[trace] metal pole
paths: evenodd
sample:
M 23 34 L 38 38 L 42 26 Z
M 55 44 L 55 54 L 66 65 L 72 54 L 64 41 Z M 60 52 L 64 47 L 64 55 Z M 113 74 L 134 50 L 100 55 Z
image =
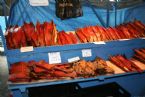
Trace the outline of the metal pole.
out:
M 1 26 L 0 25 L 0 34 L 4 48 L 4 52 L 6 55 L 7 50 L 6 43 L 3 31 L 2 30 Z
M 115 0 L 115 6 L 114 4 L 115 10 L 115 26 L 117 26 L 117 0 Z
M 110 1 L 108 0 L 107 1 L 107 5 L 106 3 L 107 8 L 107 12 L 106 21 L 106 27 L 109 27 L 109 23 L 110 17 L 109 8 L 110 10 L 109 5 Z

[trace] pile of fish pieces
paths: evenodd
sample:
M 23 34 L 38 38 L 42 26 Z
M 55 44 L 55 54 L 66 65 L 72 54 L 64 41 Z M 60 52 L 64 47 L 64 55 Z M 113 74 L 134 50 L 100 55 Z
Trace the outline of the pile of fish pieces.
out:
M 71 79 L 75 78 L 84 77 L 84 78 L 97 76 L 100 75 L 110 74 L 114 74 L 114 70 L 107 65 L 106 61 L 98 57 L 92 62 L 90 61 L 80 60 L 77 62 L 65 64 L 49 64 L 43 60 L 41 60 L 38 62 L 31 60 L 33 61 L 25 62 L 19 62 L 12 64 L 11 63 L 10 72 L 9 80 L 12 82 L 28 82 L 45 79 L 51 80 L 54 79 L 71 78 Z

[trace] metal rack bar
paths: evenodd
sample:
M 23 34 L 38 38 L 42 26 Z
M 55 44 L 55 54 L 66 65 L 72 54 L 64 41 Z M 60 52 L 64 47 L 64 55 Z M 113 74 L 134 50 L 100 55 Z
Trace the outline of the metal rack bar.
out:
M 114 9 L 115 7 L 115 26 L 117 26 L 117 0 L 115 0 Z
M 107 10 L 106 21 L 106 27 L 109 27 L 110 13 L 109 11 L 110 9 L 109 4 L 109 0 L 107 0 L 107 4 L 106 5 L 107 7 L 106 12 Z
M 6 43 L 3 33 L 1 26 L 0 27 L 0 35 L 2 39 L 3 43 L 2 41 L 4 47 L 4 51 L 6 54 L 7 50 Z

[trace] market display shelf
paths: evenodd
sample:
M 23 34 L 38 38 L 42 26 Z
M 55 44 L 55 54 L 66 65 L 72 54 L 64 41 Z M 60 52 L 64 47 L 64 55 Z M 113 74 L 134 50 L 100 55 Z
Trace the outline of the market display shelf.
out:
M 145 64 L 142 63 L 138 61 L 134 61 L 136 64 L 138 66 L 144 71 L 140 73 L 136 72 L 129 72 L 127 73 L 122 70 L 115 65 L 113 64 L 109 61 L 107 61 L 107 63 L 110 67 L 114 69 L 115 73 L 115 74 L 104 75 L 100 75 L 95 77 L 85 78 L 73 78 L 75 79 L 67 78 L 58 79 L 48 80 L 41 80 L 29 82 L 13 83 L 9 82 L 8 85 L 9 83 L 9 89 L 13 90 L 18 89 L 22 92 L 24 92 L 27 88 L 36 87 L 44 86 L 53 85 L 64 84 L 75 83 L 79 83 L 77 84 L 84 82 L 94 81 L 98 81 L 102 82 L 103 81 L 105 82 L 106 79 L 108 79 L 112 80 L 113 78 L 122 77 L 127 77 L 133 75 L 138 75 L 136 74 L 143 75 L 145 74 Z
M 6 54 L 7 56 L 11 56 L 12 54 L 19 55 L 19 54 L 24 55 L 36 53 L 52 52 L 60 51 L 75 50 L 79 49 L 83 49 L 86 48 L 84 49 L 91 48 L 105 46 L 105 47 L 110 46 L 114 46 L 112 47 L 116 46 L 114 47 L 125 45 L 129 45 L 127 44 L 133 45 L 133 44 L 145 42 L 145 38 L 136 38 L 132 39 L 123 39 L 111 41 L 105 41 L 107 42 L 103 41 L 89 43 L 85 43 L 75 44 L 68 45 L 58 46 L 60 45 L 52 46 L 36 47 L 34 47 L 33 51 L 29 52 L 22 53 L 20 50 L 21 49 L 17 49 L 7 50 Z
M 123 39 L 105 42 L 103 41 L 99 42 L 87 43 L 81 43 L 69 45 L 59 46 L 55 45 L 57 46 L 31 47 L 34 49 L 31 51 L 23 52 L 22 53 L 20 49 L 16 49 L 8 50 L 6 46 L 5 38 L 2 31 L 0 26 L 0 36 L 2 36 L 2 40 L 4 45 L 6 58 L 7 58 L 7 62 L 9 66 L 9 70 L 11 66 L 14 63 L 23 61 L 26 62 L 33 60 L 36 61 L 44 60 L 50 64 L 50 60 L 49 53 L 59 52 L 60 54 L 61 60 L 60 64 L 68 63 L 68 60 L 73 58 L 78 57 L 87 61 L 91 61 L 95 59 L 96 57 L 100 57 L 105 60 L 106 60 L 108 65 L 115 70 L 115 74 L 109 75 L 101 75 L 93 77 L 87 78 L 78 78 L 70 79 L 72 78 L 67 78 L 48 80 L 42 80 L 30 82 L 16 83 L 8 82 L 9 89 L 13 92 L 13 96 L 16 97 L 28 97 L 27 93 L 28 93 L 27 89 L 33 87 L 37 87 L 54 85 L 58 85 L 62 84 L 66 85 L 76 83 L 81 87 L 93 86 L 106 83 L 115 82 L 123 86 L 125 84 L 127 89 L 129 86 L 131 90 L 133 86 L 133 82 L 134 82 L 143 86 L 144 86 L 144 79 L 143 81 L 141 80 L 145 78 L 145 64 L 141 63 L 137 61 L 135 62 L 137 66 L 138 66 L 144 71 L 142 72 L 131 72 L 127 73 L 123 71 L 119 68 L 107 60 L 111 56 L 118 55 L 116 54 L 124 55 L 129 59 L 131 59 L 134 54 L 134 49 L 145 48 L 145 38 L 127 39 Z M 32 12 L 37 10 L 37 8 L 33 7 L 31 7 L 35 9 L 34 10 L 30 8 L 27 5 L 28 4 L 22 3 L 26 1 L 24 0 L 20 3 L 18 3 L 18 6 L 14 5 L 12 10 L 13 16 L 11 13 L 9 20 L 9 24 L 23 24 L 23 21 L 30 21 L 36 22 L 37 20 L 41 21 L 42 20 L 50 20 L 48 19 L 54 20 L 55 23 L 58 24 L 59 29 L 65 30 L 67 29 L 72 30 L 72 28 L 76 28 L 85 26 L 87 24 L 84 24 L 90 22 L 90 25 L 95 24 L 101 24 L 105 26 L 109 26 L 118 24 L 126 22 L 131 20 L 135 18 L 141 20 L 142 22 L 143 18 L 144 17 L 137 17 L 129 13 L 136 11 L 137 13 L 139 8 L 137 6 L 123 9 L 119 10 L 118 11 L 119 6 L 121 8 L 124 6 L 111 5 L 113 9 L 113 14 L 109 13 L 109 6 L 107 6 L 106 18 L 102 18 L 100 19 L 101 16 L 105 16 L 103 12 L 102 15 L 100 10 L 96 10 L 93 5 L 91 10 L 90 10 L 91 5 L 87 6 L 83 6 L 84 13 L 84 17 L 83 17 L 77 20 L 81 21 L 85 21 L 86 22 L 81 22 L 81 25 L 77 25 L 75 24 L 79 22 L 77 21 L 72 21 L 68 20 L 68 24 L 67 22 L 59 21 L 56 17 L 54 13 L 53 5 L 52 4 L 48 5 L 52 8 L 51 10 L 47 9 L 47 12 L 51 13 L 50 15 L 44 12 L 43 11 L 44 17 L 46 14 L 46 18 L 42 19 L 42 17 L 40 18 L 38 13 L 36 12 Z M 24 17 L 28 15 L 30 15 L 31 16 L 31 12 L 35 13 L 34 14 L 30 19 L 30 20 L 27 18 L 22 18 L 16 23 L 17 22 L 17 18 L 12 18 L 16 16 L 20 18 L 22 14 Z M 88 50 L 88 48 L 91 52 L 91 56 L 84 57 L 82 53 L 83 50 Z M 23 10 L 23 5 L 25 5 L 29 8 L 28 9 L 24 10 L 23 14 L 18 10 L 20 6 Z M 97 17 L 97 19 L 94 18 L 93 20 L 86 21 L 86 17 L 90 17 L 91 14 L 95 14 L 95 15 L 91 17 Z M 133 79 L 139 79 L 141 83 L 137 83 L 137 82 L 138 81 Z M 131 83 L 126 83 L 129 82 L 128 80 L 134 80 Z M 119 83 L 122 83 L 121 79 L 125 82 L 122 84 Z M 102 19 L 107 22 L 103 23 Z M 15 11 L 16 11 L 17 9 L 17 14 L 15 15 Z M 114 16 L 113 17 L 115 18 L 108 18 L 110 17 Z M 139 0 L 139 3 L 143 1 Z M 28 10 L 30 10 L 30 14 L 29 14 Z M 89 12 L 89 15 L 88 13 L 86 14 L 85 12 Z M 126 14 L 120 14 L 122 13 L 128 13 Z M 35 16 L 39 16 L 36 19 Z M 138 6 L 143 6 L 141 5 L 143 4 L 139 5 Z M 137 10 L 133 9 L 138 8 Z M 126 9 L 127 9 L 128 12 L 126 12 Z M 53 4 L 55 4 L 54 1 Z M 110 19 L 110 24 L 109 22 Z M 69 25 L 71 26 L 66 26 Z
M 112 55 L 121 54 L 126 55 L 127 58 L 130 58 L 133 54 L 133 49 L 141 48 L 145 48 L 145 39 L 131 39 L 129 40 L 125 40 L 105 42 L 99 42 L 103 44 L 94 43 L 78 44 L 74 45 L 56 46 L 44 47 L 40 47 L 34 48 L 34 50 L 30 52 L 26 52 L 22 53 L 21 54 L 20 49 L 12 50 L 7 50 L 7 52 L 6 53 L 9 66 L 14 63 L 16 62 L 25 61 L 36 60 L 34 61 L 45 60 L 47 62 L 49 62 L 49 58 L 48 53 L 59 52 L 60 52 L 61 59 L 61 63 L 68 63 L 68 59 L 74 58 L 75 57 L 79 57 L 81 59 L 90 60 L 94 60 L 96 57 L 97 56 L 102 58 L 106 60 L 107 60 L 110 55 Z M 83 57 L 82 54 L 82 50 L 86 50 L 84 49 L 90 49 L 92 54 L 90 57 Z
M 104 75 L 96 77 L 90 78 L 83 78 L 68 80 L 64 80 L 54 81 L 50 82 L 49 80 L 45 81 L 46 80 L 42 81 L 35 82 L 20 84 L 14 84 L 10 83 L 12 84 L 9 83 L 9 88 L 10 90 L 14 90 L 18 89 L 22 92 L 23 92 L 27 91 L 25 90 L 32 87 L 38 87 L 42 86 L 55 85 L 64 84 L 75 83 L 79 83 L 77 84 L 91 81 L 100 81 L 100 82 L 104 81 L 105 83 L 105 79 L 110 79 L 110 80 L 114 78 L 121 77 L 127 77 L 132 75 L 143 74 L 141 75 L 145 74 L 145 70 L 144 72 L 140 73 L 135 72 L 131 73 L 118 74 L 112 75 L 107 75 L 109 76 Z
M 124 55 L 128 58 L 131 58 L 133 55 L 134 54 L 133 49 L 144 48 L 145 48 L 145 39 L 143 38 L 139 38 L 137 39 L 125 39 L 112 41 L 104 42 L 105 41 L 100 42 L 88 43 L 78 44 L 59 46 L 40 47 L 37 47 L 32 50 L 34 51 L 26 52 L 21 52 L 20 49 L 6 50 L 6 54 L 9 67 L 10 69 L 10 65 L 16 62 L 24 61 L 26 62 L 32 60 L 38 61 L 40 60 L 44 60 L 47 62 L 49 62 L 49 58 L 48 53 L 55 52 L 60 52 L 61 58 L 61 63 L 68 63 L 68 60 L 69 58 L 78 57 L 81 59 L 89 60 L 94 60 L 97 56 L 102 58 L 106 60 L 108 60 L 108 58 L 110 55 L 114 55 L 119 54 Z M 75 83 L 80 83 L 93 81 L 97 81 L 105 83 L 108 78 L 111 81 L 117 81 L 117 79 L 115 78 L 123 77 L 125 78 L 134 75 L 145 75 L 145 71 L 141 73 L 136 72 L 124 73 L 117 73 L 113 75 L 104 75 L 88 78 L 83 78 L 69 79 L 65 79 L 55 80 L 57 79 L 51 80 L 44 80 L 27 83 L 8 83 L 9 85 L 9 89 L 12 90 L 19 90 L 22 92 L 26 92 L 26 89 L 32 87 L 36 87 L 52 85 L 64 84 Z M 82 54 L 82 50 L 85 49 L 90 49 L 92 54 L 90 57 L 83 57 Z M 145 68 L 143 69 L 144 71 L 145 69 Z

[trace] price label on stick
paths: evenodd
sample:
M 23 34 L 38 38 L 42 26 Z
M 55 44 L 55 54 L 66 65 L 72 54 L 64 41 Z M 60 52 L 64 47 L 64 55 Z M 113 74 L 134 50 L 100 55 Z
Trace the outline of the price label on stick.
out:
M 61 59 L 60 52 L 51 52 L 53 53 L 48 53 L 49 60 L 49 64 L 54 64 L 61 63 Z
M 91 57 L 92 55 L 92 50 L 90 49 L 83 49 L 82 52 L 82 57 Z
M 49 1 L 47 0 L 29 0 L 30 5 L 33 6 L 48 6 L 49 5 Z

